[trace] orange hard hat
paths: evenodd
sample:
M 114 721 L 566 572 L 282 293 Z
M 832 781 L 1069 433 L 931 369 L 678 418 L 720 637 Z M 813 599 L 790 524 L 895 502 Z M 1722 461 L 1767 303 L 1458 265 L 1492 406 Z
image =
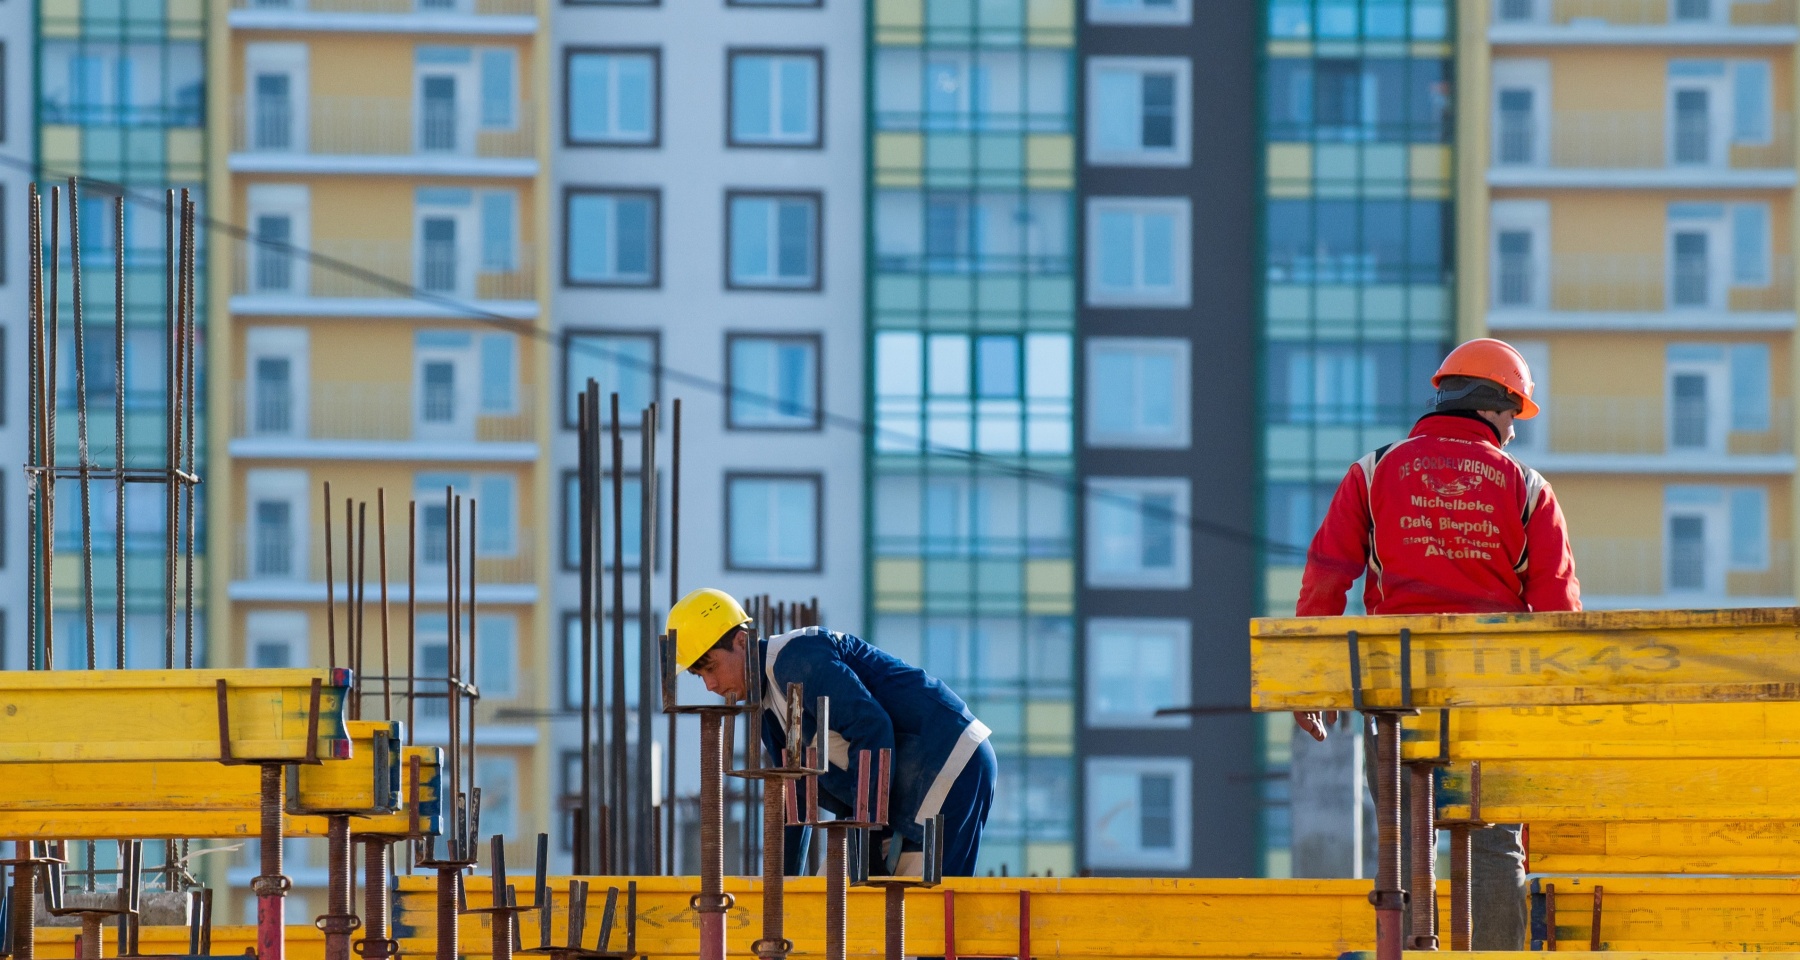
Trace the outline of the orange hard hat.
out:
M 1517 350 L 1502 340 L 1481 338 L 1468 341 L 1458 346 L 1447 355 L 1431 380 L 1435 388 L 1447 375 L 1485 379 L 1500 385 L 1522 407 L 1515 418 L 1522 420 L 1534 418 L 1540 410 L 1531 398 L 1535 386 L 1527 362 Z

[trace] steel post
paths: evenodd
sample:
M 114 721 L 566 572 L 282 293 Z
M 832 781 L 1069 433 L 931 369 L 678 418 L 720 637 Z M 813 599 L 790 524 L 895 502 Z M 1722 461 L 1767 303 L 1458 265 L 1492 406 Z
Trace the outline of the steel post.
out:
M 396 955 L 398 951 L 397 942 L 389 938 L 390 901 L 388 884 L 390 869 L 391 841 L 385 838 L 364 838 L 364 935 L 357 949 L 366 960 L 378 960 Z
M 699 960 L 725 960 L 725 912 L 729 905 L 722 888 L 724 866 L 723 725 L 720 713 L 709 711 L 701 713 L 700 828 L 700 856 L 701 892 L 692 905 L 699 916 L 700 946 Z
M 326 913 L 319 920 L 319 925 L 325 936 L 325 960 L 351 960 L 351 934 L 357 924 L 352 911 L 350 887 L 352 864 L 348 815 L 332 815 L 327 817 L 328 881 Z
M 446 867 L 440 866 L 436 872 L 436 897 L 437 923 L 436 960 L 457 960 L 459 929 L 459 906 L 457 900 L 457 884 L 460 868 L 452 866 Z
M 1402 880 L 1401 777 L 1399 716 L 1391 712 L 1376 713 L 1378 862 L 1374 890 L 1369 896 L 1376 910 L 1377 960 L 1401 960 L 1404 941 L 1404 909 L 1406 896 Z
M 1451 909 L 1450 932 L 1451 950 L 1466 951 L 1471 949 L 1472 935 L 1471 856 L 1471 824 L 1460 823 L 1451 826 Z
M 97 913 L 82 913 L 81 918 L 81 938 L 80 957 L 84 960 L 98 960 L 102 956 L 104 932 L 104 915 Z
M 763 960 L 781 960 L 792 950 L 792 944 L 784 938 L 785 895 L 785 785 L 781 780 L 773 779 L 763 782 L 762 807 L 762 938 L 753 945 L 753 952 Z
M 847 960 L 847 917 L 846 832 L 838 829 L 824 829 L 825 845 L 825 863 L 824 867 L 826 888 L 825 917 L 826 933 L 825 960 Z
M 1408 766 L 1411 783 L 1410 797 L 1412 838 L 1412 886 L 1413 890 L 1411 923 L 1412 934 L 1408 950 L 1438 950 L 1435 863 L 1437 832 L 1435 821 L 1434 784 L 1434 767 L 1428 763 L 1415 763 Z
M 905 894 L 905 887 L 897 884 L 885 886 L 884 895 L 885 917 L 885 960 L 904 960 L 904 946 L 906 925 Z M 894 842 L 898 842 L 897 834 Z
M 251 884 L 257 899 L 257 960 L 285 960 L 285 897 L 290 883 L 283 873 L 283 788 L 282 765 L 265 763 L 261 767 L 261 813 L 260 848 L 261 873 Z

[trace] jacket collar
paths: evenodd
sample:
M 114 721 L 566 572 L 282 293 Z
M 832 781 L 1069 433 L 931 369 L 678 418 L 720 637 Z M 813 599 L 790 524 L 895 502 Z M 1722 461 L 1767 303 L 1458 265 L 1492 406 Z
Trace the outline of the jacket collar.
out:
M 1488 443 L 1498 449 L 1502 446 L 1500 434 L 1496 427 L 1473 411 L 1445 411 L 1428 413 L 1419 419 L 1409 433 L 1409 437 L 1428 436 L 1458 439 L 1474 442 Z

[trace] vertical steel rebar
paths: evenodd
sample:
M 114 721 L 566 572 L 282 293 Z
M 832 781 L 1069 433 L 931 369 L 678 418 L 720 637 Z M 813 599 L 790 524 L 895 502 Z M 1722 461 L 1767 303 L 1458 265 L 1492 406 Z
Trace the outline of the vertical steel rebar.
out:
M 1472 935 L 1471 858 L 1471 824 L 1459 823 L 1450 826 L 1451 844 L 1451 903 L 1450 938 L 1452 951 L 1466 951 L 1471 949 Z
M 578 464 L 577 468 L 579 601 L 580 671 L 581 748 L 579 777 L 581 838 L 574 851 L 574 870 L 577 875 L 590 875 L 590 850 L 595 839 L 587 826 L 594 809 L 593 782 L 593 637 L 594 593 L 593 570 L 594 551 L 592 517 L 594 502 L 589 454 L 592 426 L 588 413 L 588 400 L 594 384 L 591 379 L 578 397 L 577 410 Z
M 165 343 L 165 432 L 164 483 L 165 491 L 164 634 L 165 668 L 174 668 L 176 591 L 175 568 L 178 497 L 175 477 L 178 466 L 178 417 L 177 364 L 178 322 L 176 305 L 184 295 L 180 291 L 181 278 L 175 191 L 170 189 L 165 192 L 165 317 L 167 324 Z
M 194 606 L 197 521 L 195 509 L 195 486 L 197 475 L 196 436 L 196 397 L 197 283 L 196 278 L 197 256 L 195 229 L 197 207 L 184 187 L 185 213 L 187 293 L 185 333 L 183 344 L 185 356 L 185 434 L 184 445 L 186 478 L 182 480 L 187 527 L 184 558 L 185 574 L 183 614 L 184 618 L 184 668 L 192 669 L 195 664 L 195 637 Z
M 356 568 L 352 582 L 355 591 L 354 606 L 354 624 L 352 630 L 353 653 L 351 663 L 354 674 L 354 688 L 351 703 L 353 709 L 352 718 L 360 720 L 363 716 L 363 701 L 365 694 L 365 637 L 367 540 L 366 531 L 367 501 L 360 501 L 357 506 Z
M 633 874 L 654 873 L 659 857 L 652 843 L 652 826 L 658 813 L 652 809 L 653 778 L 656 774 L 652 759 L 655 732 L 653 714 L 657 691 L 657 676 L 648 666 L 656 662 L 656 631 L 653 593 L 657 520 L 656 437 L 658 426 L 658 405 L 653 402 L 643 411 L 641 421 L 639 598 L 639 654 L 637 720 L 637 753 L 633 779 L 636 788 L 631 822 L 635 826 Z
M 446 699 L 451 789 L 449 794 L 461 803 L 466 788 L 461 771 L 462 764 L 461 749 L 460 640 L 459 579 L 461 499 L 448 484 L 445 489 L 446 509 L 446 562 L 447 656 Z M 459 823 L 454 829 L 451 860 L 466 856 L 464 845 L 469 839 Z
M 36 181 L 28 187 L 28 391 L 28 463 L 32 469 L 27 472 L 29 549 L 27 558 L 28 589 L 26 661 L 28 670 L 36 670 L 38 663 L 43 577 L 39 560 L 42 549 L 42 450 L 43 381 L 42 344 L 42 265 L 41 204 Z
M 260 850 L 261 874 L 253 881 L 252 888 L 257 897 L 257 960 L 285 960 L 285 898 L 289 883 L 283 871 L 283 814 L 282 767 L 278 764 L 261 765 L 260 825 Z
M 72 316 L 75 356 L 74 360 L 76 388 L 78 486 L 81 510 L 81 550 L 83 605 L 87 666 L 90 670 L 97 667 L 95 592 L 93 580 L 92 506 L 91 499 L 91 462 L 87 408 L 86 361 L 78 184 L 75 176 L 68 179 L 68 196 L 72 289 Z
M 52 186 L 50 207 L 51 235 L 49 258 L 49 293 L 46 304 L 47 313 L 41 345 L 45 388 L 41 407 L 43 411 L 44 478 L 41 528 L 43 539 L 43 669 L 55 669 L 54 593 L 55 515 L 57 479 L 55 474 L 57 411 L 59 401 L 57 387 L 58 371 L 60 260 L 60 188 Z
M 104 935 L 103 915 L 96 913 L 84 913 L 80 915 L 81 925 L 81 940 L 80 957 L 84 960 L 98 960 L 102 956 Z
M 334 670 L 338 665 L 337 651 L 334 552 L 332 534 L 331 489 L 329 480 L 323 482 L 324 557 L 326 586 L 328 666 Z
M 669 609 L 673 610 L 679 600 L 680 538 L 681 438 L 682 403 L 679 397 L 673 400 L 671 423 L 672 428 L 670 458 L 671 471 L 669 565 Z M 667 783 L 664 798 L 666 822 L 663 831 L 667 875 L 673 876 L 677 874 L 678 747 L 679 731 L 678 715 L 672 712 L 667 717 L 666 753 Z
M 437 910 L 437 921 L 436 960 L 458 960 L 459 914 L 457 907 L 457 881 L 459 870 L 444 867 L 437 870 L 436 896 Z
M 124 196 L 114 197 L 115 299 L 114 355 L 115 468 L 114 473 L 115 513 L 114 517 L 116 666 L 121 670 L 127 667 L 125 531 L 127 527 L 125 488 L 126 453 L 125 448 L 125 291 L 126 241 Z
M 590 863 L 607 872 L 612 872 L 615 855 L 610 832 L 610 818 L 606 817 L 611 779 L 607 774 L 611 756 L 610 748 L 604 600 L 605 570 L 602 514 L 605 501 L 602 462 L 601 391 L 598 383 L 590 377 L 581 401 L 588 425 L 585 442 L 589 467 L 588 488 L 591 511 L 582 518 L 591 546 L 589 590 L 593 605 L 590 628 L 594 669 L 592 693 L 593 698 L 595 739 L 591 746 L 593 783 L 584 834 L 590 846 Z
M 613 536 L 612 687 L 611 757 L 607 783 L 612 793 L 608 829 L 609 869 L 630 872 L 628 800 L 626 684 L 625 679 L 625 622 L 626 600 L 624 583 L 623 536 L 623 440 L 621 430 L 619 393 L 610 394 L 610 421 Z M 646 482 L 640 472 L 640 482 Z
M 1405 897 L 1402 879 L 1401 783 L 1399 725 L 1397 716 L 1390 712 L 1376 713 L 1377 767 L 1377 808 L 1378 844 L 1377 874 L 1371 898 L 1376 911 L 1377 931 L 1377 960 L 1400 960 L 1404 939 L 1403 916 Z
M 785 824 L 785 792 L 780 781 L 767 781 L 763 792 L 762 899 L 762 938 L 753 945 L 753 952 L 764 960 L 779 960 L 787 955 L 793 946 L 784 939 L 785 913 L 784 832 Z
M 694 906 L 699 916 L 701 946 L 699 960 L 725 960 L 725 903 L 722 882 L 724 870 L 724 740 L 722 718 L 717 712 L 707 711 L 701 714 L 700 771 L 700 855 L 701 893 Z
M 390 617 L 388 571 L 388 550 L 386 536 L 385 505 L 385 488 L 377 488 L 379 562 L 378 567 L 381 641 L 383 718 L 387 722 L 392 722 L 392 672 L 390 642 Z
M 469 698 L 467 717 L 467 744 L 468 782 L 474 787 L 477 783 L 475 773 L 477 762 L 477 707 L 480 697 L 478 659 L 477 545 L 479 533 L 476 498 L 470 497 L 468 505 L 467 569 L 468 611 L 466 618 L 467 683 L 472 692 Z M 461 608 L 459 596 L 459 616 Z
M 1434 785 L 1434 767 L 1427 763 L 1412 763 L 1407 768 L 1410 775 L 1409 801 L 1411 811 L 1412 885 L 1411 919 L 1412 933 L 1409 950 L 1438 950 L 1435 863 L 1437 829 L 1435 822 Z
M 408 745 L 413 745 L 416 735 L 416 682 L 418 665 L 416 643 L 417 583 L 417 500 L 409 500 L 408 510 L 407 565 L 408 584 L 407 595 L 407 647 L 406 716 Z

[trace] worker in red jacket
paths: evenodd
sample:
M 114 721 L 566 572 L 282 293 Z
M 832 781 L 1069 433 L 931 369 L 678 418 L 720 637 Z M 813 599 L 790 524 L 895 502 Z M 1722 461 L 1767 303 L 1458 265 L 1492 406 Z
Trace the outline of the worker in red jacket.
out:
M 1369 453 L 1349 468 L 1308 551 L 1297 608 L 1299 616 L 1339 616 L 1345 613 L 1347 591 L 1362 576 L 1364 609 L 1371 614 L 1473 613 L 1580 610 L 1579 591 L 1564 518 L 1547 481 L 1502 450 L 1514 437 L 1513 422 L 1538 414 L 1528 364 L 1512 346 L 1495 339 L 1475 339 L 1454 348 L 1431 380 L 1436 391 L 1431 410 L 1417 421 L 1406 438 Z M 1523 950 L 1526 927 L 1524 855 L 1519 825 L 1498 825 L 1475 831 L 1472 838 L 1473 950 Z M 1316 740 L 1324 740 L 1335 713 L 1296 713 L 1297 724 Z M 1365 757 L 1375 756 L 1372 738 Z

